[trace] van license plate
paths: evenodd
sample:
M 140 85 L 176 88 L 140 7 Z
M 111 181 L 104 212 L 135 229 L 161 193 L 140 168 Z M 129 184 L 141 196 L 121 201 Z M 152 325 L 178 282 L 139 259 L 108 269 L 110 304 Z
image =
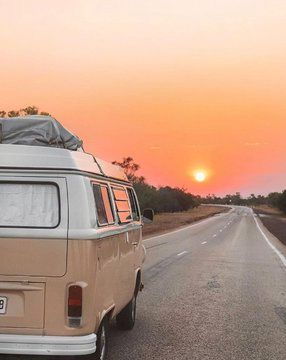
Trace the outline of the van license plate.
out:
M 0 297 L 0 315 L 3 314 L 7 313 L 6 312 L 7 302 L 7 298 L 5 297 Z

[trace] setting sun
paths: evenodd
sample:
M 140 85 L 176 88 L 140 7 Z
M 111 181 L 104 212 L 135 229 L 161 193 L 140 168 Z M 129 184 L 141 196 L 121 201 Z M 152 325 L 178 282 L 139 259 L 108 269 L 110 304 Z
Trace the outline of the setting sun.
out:
M 203 182 L 205 181 L 207 176 L 206 173 L 207 172 L 201 171 L 197 171 L 194 173 L 194 177 L 197 182 Z

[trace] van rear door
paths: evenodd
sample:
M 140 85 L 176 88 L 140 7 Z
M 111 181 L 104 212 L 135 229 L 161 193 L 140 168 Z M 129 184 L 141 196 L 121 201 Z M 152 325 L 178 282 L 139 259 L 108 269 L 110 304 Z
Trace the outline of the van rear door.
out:
M 66 179 L 62 177 L 31 177 L 0 175 L 0 274 L 7 276 L 62 276 L 66 273 L 67 259 L 68 204 Z M 2 291 L 0 285 L 0 297 Z M 6 287 L 2 284 L 3 289 Z
M 44 327 L 44 307 L 45 283 L 35 282 L 16 282 L 0 281 L 0 333 L 2 328 L 29 328 L 40 329 Z
M 67 187 L 65 178 L 8 176 L 0 175 L 0 302 L 0 328 L 23 328 L 41 329 L 44 325 L 45 288 L 46 284 L 43 277 L 64 275 L 66 271 L 67 253 L 67 229 L 68 219 Z

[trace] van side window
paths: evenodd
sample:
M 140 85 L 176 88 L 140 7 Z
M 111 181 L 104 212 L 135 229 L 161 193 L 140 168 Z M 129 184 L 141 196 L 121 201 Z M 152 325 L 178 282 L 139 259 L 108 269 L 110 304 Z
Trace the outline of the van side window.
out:
M 98 221 L 99 226 L 105 225 L 112 224 L 114 223 L 114 216 L 111 205 L 109 191 L 107 185 L 101 184 L 93 184 L 93 190 L 94 196 L 97 215 Z
M 129 222 L 132 220 L 131 211 L 128 200 L 128 197 L 126 192 L 124 188 L 120 187 L 113 187 L 113 192 L 117 211 L 120 223 L 124 223 Z
M 134 190 L 130 188 L 127 188 L 128 195 L 131 207 L 132 213 L 132 217 L 134 221 L 139 221 L 140 219 L 140 215 L 139 211 L 138 206 L 134 192 Z

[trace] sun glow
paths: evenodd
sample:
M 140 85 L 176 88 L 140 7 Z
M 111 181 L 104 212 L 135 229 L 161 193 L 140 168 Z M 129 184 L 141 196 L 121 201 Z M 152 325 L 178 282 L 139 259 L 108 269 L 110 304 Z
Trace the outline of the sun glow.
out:
M 206 172 L 201 170 L 197 171 L 194 172 L 194 177 L 197 182 L 204 182 L 206 180 L 207 176 Z

